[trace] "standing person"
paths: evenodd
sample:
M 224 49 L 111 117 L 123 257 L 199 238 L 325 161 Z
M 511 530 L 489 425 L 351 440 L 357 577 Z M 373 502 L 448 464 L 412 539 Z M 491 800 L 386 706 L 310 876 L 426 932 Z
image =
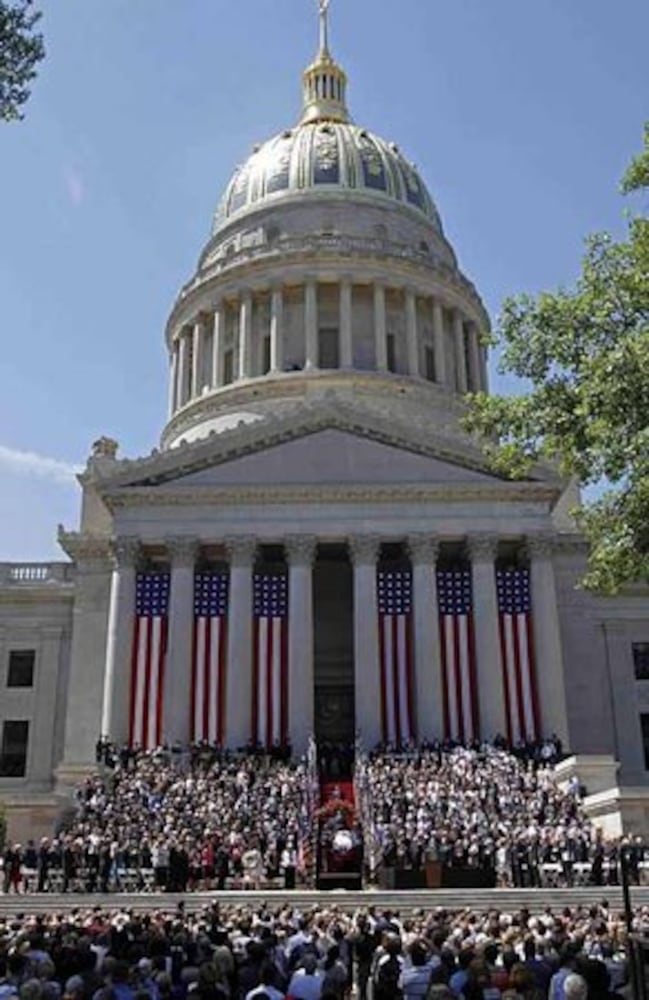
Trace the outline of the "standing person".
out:
M 305 954 L 300 967 L 293 974 L 290 981 L 287 995 L 294 1000 L 319 1000 L 322 992 L 323 978 L 322 974 L 317 968 L 317 962 L 314 954 Z
M 47 891 L 48 887 L 50 862 L 50 849 L 48 837 L 43 837 L 40 842 L 37 854 L 37 891 L 40 893 Z
M 401 953 L 401 939 L 396 935 L 390 933 L 386 935 L 381 954 L 377 954 L 376 962 L 373 975 L 373 994 L 374 1000 L 401 1000 L 403 993 L 400 984 L 404 963 Z
M 427 949 L 423 941 L 415 939 L 411 944 L 408 950 L 408 959 L 402 970 L 399 985 L 402 991 L 404 1000 L 419 1000 L 426 996 L 433 972 L 440 963 L 429 956 Z

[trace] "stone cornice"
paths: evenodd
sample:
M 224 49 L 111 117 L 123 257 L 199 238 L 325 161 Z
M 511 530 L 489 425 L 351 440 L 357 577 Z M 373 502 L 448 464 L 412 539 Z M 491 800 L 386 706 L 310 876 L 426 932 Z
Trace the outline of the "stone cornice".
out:
M 99 536 L 66 530 L 59 524 L 57 539 L 59 544 L 70 558 L 76 563 L 83 562 L 91 562 L 110 561 L 112 557 L 112 551 L 111 540 L 109 536 Z
M 542 484 L 527 483 L 459 484 L 399 485 L 348 485 L 276 486 L 266 485 L 182 487 L 127 486 L 102 490 L 102 498 L 110 510 L 129 507 L 158 506 L 191 506 L 209 504 L 224 506 L 271 504 L 279 505 L 337 503 L 348 504 L 386 504 L 410 502 L 418 503 L 483 502 L 550 504 L 557 495 L 554 489 Z

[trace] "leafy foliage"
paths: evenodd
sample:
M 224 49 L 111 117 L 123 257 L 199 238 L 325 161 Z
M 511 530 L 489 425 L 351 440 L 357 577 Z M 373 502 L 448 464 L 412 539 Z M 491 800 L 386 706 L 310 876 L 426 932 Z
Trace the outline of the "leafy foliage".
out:
M 486 438 L 485 450 L 494 468 L 516 479 L 525 476 L 538 458 L 556 462 L 564 475 L 576 477 L 583 486 L 606 483 L 606 492 L 574 513 L 590 544 L 590 562 L 584 585 L 613 594 L 626 584 L 649 581 L 649 219 L 641 213 L 629 214 L 627 238 L 617 243 L 604 233 L 588 238 L 581 273 L 574 289 L 513 297 L 505 301 L 495 342 L 502 344 L 501 370 L 527 380 L 531 389 L 517 397 L 470 395 L 470 410 L 464 426 Z M 621 185 L 624 193 L 649 191 L 649 126 L 645 127 L 644 150 L 632 162 Z
M 45 54 L 43 38 L 34 30 L 42 14 L 33 9 L 33 0 L 18 0 L 14 2 L 0 1 L 0 120 L 9 121 L 22 119 L 22 107 L 30 96 L 30 84 L 36 75 L 36 66 Z

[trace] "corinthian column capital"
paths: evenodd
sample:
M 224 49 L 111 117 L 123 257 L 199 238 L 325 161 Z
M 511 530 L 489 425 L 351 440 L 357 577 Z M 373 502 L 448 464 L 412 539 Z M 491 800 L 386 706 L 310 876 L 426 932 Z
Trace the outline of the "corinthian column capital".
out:
M 549 532 L 544 532 L 525 537 L 525 549 L 526 553 L 531 560 L 538 559 L 547 559 L 552 557 L 554 546 L 554 536 Z
M 199 547 L 199 543 L 197 539 L 193 537 L 183 536 L 171 536 L 165 539 L 165 545 L 173 567 L 186 567 L 193 566 L 197 558 Z
M 352 559 L 355 565 L 368 564 L 376 564 L 381 542 L 381 538 L 377 535 L 370 534 L 366 535 L 361 535 L 351 536 L 348 541 L 349 549 Z
M 135 536 L 118 536 L 110 541 L 110 552 L 115 568 L 120 569 L 125 567 L 136 568 L 141 560 L 142 552 L 141 542 L 139 538 Z
M 284 547 L 290 566 L 312 566 L 315 557 L 317 545 L 317 539 L 315 536 L 303 535 L 292 535 L 286 537 L 284 541 Z
M 438 559 L 440 544 L 440 540 L 438 536 L 425 534 L 414 534 L 408 537 L 407 542 L 408 551 L 413 564 L 429 564 L 433 567 Z
M 476 534 L 467 536 L 466 544 L 468 551 L 472 561 L 494 561 L 496 556 L 498 547 L 498 536 L 491 534 Z
M 227 552 L 231 567 L 246 567 L 251 566 L 254 560 L 257 548 L 257 537 L 248 535 L 246 536 L 229 536 L 224 539 L 224 544 Z

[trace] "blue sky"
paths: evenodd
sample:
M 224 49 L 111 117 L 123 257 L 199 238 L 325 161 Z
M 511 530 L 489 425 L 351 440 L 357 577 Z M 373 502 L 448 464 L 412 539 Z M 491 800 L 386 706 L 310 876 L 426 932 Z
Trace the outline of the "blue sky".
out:
M 3 333 L 0 366 L 0 559 L 57 558 L 56 523 L 76 526 L 79 495 L 72 468 L 84 463 L 91 442 L 102 433 L 117 437 L 124 455 L 144 454 L 156 445 L 165 416 L 167 392 L 163 328 L 173 298 L 194 267 L 219 196 L 232 171 L 257 142 L 294 122 L 299 112 L 301 70 L 316 50 L 317 0 L 43 0 L 43 25 L 48 51 L 23 124 L 0 126 L 0 318 Z M 623 202 L 616 189 L 626 163 L 640 145 L 649 92 L 649 5 L 646 0 L 445 0 L 332 0 L 332 49 L 350 76 L 349 100 L 353 119 L 398 144 L 423 172 L 466 273 L 474 280 L 494 318 L 505 295 L 568 284 L 577 272 L 585 233 L 599 229 L 623 233 Z

